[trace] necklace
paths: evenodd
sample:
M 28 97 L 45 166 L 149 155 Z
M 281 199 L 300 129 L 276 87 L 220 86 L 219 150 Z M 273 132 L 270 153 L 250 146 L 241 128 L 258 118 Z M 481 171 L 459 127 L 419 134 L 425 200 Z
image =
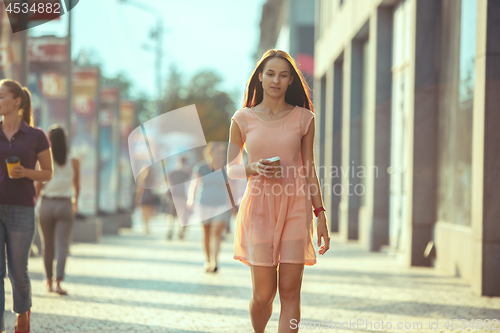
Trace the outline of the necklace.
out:
M 269 120 L 273 118 L 273 116 L 275 116 L 284 111 L 290 110 L 291 109 L 286 109 L 284 110 L 278 111 L 277 113 L 273 113 L 270 111 L 269 110 L 270 117 L 266 119 Z
M 277 115 L 282 112 L 287 110 L 282 110 L 280 111 L 279 111 L 275 114 L 274 114 L 270 111 L 268 112 L 272 115 L 268 118 L 268 120 L 272 119 L 273 116 Z

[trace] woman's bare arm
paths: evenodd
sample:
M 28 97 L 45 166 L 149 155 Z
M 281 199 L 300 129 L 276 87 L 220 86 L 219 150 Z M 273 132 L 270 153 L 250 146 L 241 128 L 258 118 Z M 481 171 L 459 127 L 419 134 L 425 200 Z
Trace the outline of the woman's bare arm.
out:
M 240 129 L 238 125 L 232 122 L 230 128 L 230 134 L 228 151 L 227 160 L 228 170 L 227 174 L 230 179 L 246 179 L 246 178 L 267 172 L 270 173 L 272 168 L 270 165 L 268 168 L 270 170 L 264 170 L 270 162 L 264 163 L 261 161 L 255 162 L 248 164 L 241 164 L 242 159 L 243 145 L 244 145 Z
M 73 187 L 75 191 L 75 197 L 71 200 L 73 200 L 72 204 L 73 208 L 73 212 L 76 214 L 78 211 L 78 200 L 80 189 L 80 164 L 78 159 L 71 159 L 72 167 L 74 172 L 73 183 Z
M 80 190 L 80 164 L 78 160 L 77 159 L 73 159 L 71 160 L 74 173 L 73 182 L 73 186 L 75 190 L 75 200 L 77 203 L 78 199 Z
M 191 182 L 188 190 L 187 201 L 186 203 L 188 207 L 192 207 L 194 204 L 195 197 L 197 193 L 199 186 L 201 174 L 194 174 L 193 172 L 193 177 L 196 176 L 196 178 L 192 181 Z
M 44 182 L 52 179 L 53 173 L 52 157 L 51 148 L 49 148 L 37 154 L 37 159 L 39 164 L 40 170 L 30 169 L 23 167 L 25 166 L 19 165 L 13 167 L 11 173 L 12 177 L 17 179 L 25 177 L 35 181 L 40 181 Z
M 314 119 L 310 124 L 307 133 L 302 137 L 301 150 L 303 161 L 307 170 L 307 176 L 308 189 L 312 197 L 312 204 L 314 208 L 322 207 L 323 203 L 320 186 L 314 163 L 314 147 L 315 125 Z M 318 216 L 318 225 L 317 230 L 318 246 L 321 246 L 321 238 L 323 238 L 325 245 L 321 247 L 319 253 L 324 254 L 329 249 L 330 239 L 327 224 L 327 220 L 325 212 L 321 211 Z

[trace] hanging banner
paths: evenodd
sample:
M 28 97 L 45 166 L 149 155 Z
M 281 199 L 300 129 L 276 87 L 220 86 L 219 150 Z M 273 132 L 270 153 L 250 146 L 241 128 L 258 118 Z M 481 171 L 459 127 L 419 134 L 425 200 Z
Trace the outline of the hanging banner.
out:
M 119 181 L 118 208 L 124 211 L 128 211 L 133 209 L 134 204 L 135 184 L 132 169 L 131 169 L 128 145 L 128 138 L 130 134 L 135 126 L 135 106 L 133 102 L 126 100 L 120 101 L 120 146 L 119 169 Z
M 112 214 L 117 212 L 118 208 L 118 187 L 119 175 L 118 162 L 120 150 L 120 117 L 119 88 L 115 87 L 104 87 L 101 91 L 101 105 L 99 115 L 99 179 L 98 208 L 100 213 Z
M 95 216 L 97 213 L 97 202 L 98 158 L 98 140 L 99 130 L 98 125 L 99 85 L 100 72 L 98 68 L 90 67 L 92 68 L 74 68 L 72 78 L 73 92 L 71 126 L 71 156 L 80 160 L 80 194 L 78 202 L 78 214 L 88 216 Z
M 5 7 L 0 5 L 0 79 L 6 78 L 15 80 L 21 82 L 21 71 L 22 53 L 21 34 L 13 34 L 12 31 Z
M 67 80 L 68 67 L 67 58 L 67 41 L 65 38 L 49 37 L 40 37 L 38 38 L 30 38 L 28 42 L 29 66 L 30 70 L 28 78 L 28 86 L 32 96 L 33 114 L 35 122 L 35 126 L 40 127 L 46 132 L 51 125 L 58 124 L 67 129 L 69 122 Z

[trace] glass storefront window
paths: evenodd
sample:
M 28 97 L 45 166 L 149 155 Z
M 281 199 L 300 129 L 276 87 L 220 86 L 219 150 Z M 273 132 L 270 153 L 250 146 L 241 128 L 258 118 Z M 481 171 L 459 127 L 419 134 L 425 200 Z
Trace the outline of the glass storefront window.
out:
M 441 87 L 439 123 L 440 146 L 439 153 L 439 194 L 438 217 L 440 221 L 466 226 L 471 226 L 471 167 L 472 145 L 472 116 L 474 85 L 474 67 L 476 51 L 477 0 L 443 0 L 442 34 L 441 38 L 442 44 L 440 74 Z
M 462 0 L 461 7 L 460 51 L 459 74 L 460 79 L 459 86 L 459 105 L 462 110 L 472 110 L 472 104 L 474 88 L 474 77 L 476 49 L 477 0 Z

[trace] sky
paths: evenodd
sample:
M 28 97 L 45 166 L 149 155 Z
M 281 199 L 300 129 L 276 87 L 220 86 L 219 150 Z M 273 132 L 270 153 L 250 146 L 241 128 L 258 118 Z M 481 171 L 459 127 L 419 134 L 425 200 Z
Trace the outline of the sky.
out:
M 111 77 L 121 72 L 126 73 L 134 83 L 133 96 L 141 91 L 146 93 L 152 97 L 156 97 L 155 74 L 155 53 L 151 50 L 147 50 L 142 46 L 149 44 L 153 49 L 154 43 L 149 37 L 149 33 L 156 24 L 155 16 L 134 6 L 133 2 L 147 4 L 157 9 L 157 13 L 163 17 L 164 32 L 162 74 L 165 82 L 169 68 L 173 63 L 185 77 L 185 83 L 196 72 L 203 69 L 213 69 L 219 74 L 223 81 L 220 88 L 229 92 L 237 90 L 242 97 L 246 82 L 255 66 L 253 55 L 257 48 L 260 35 L 259 24 L 264 0 L 182 0 L 81 0 L 72 12 L 73 45 L 72 52 L 74 58 L 83 49 L 94 50 L 99 56 L 104 74 Z M 63 37 L 67 30 L 67 21 L 65 15 L 58 21 L 52 21 L 30 30 L 30 35 L 37 36 L 50 34 Z

